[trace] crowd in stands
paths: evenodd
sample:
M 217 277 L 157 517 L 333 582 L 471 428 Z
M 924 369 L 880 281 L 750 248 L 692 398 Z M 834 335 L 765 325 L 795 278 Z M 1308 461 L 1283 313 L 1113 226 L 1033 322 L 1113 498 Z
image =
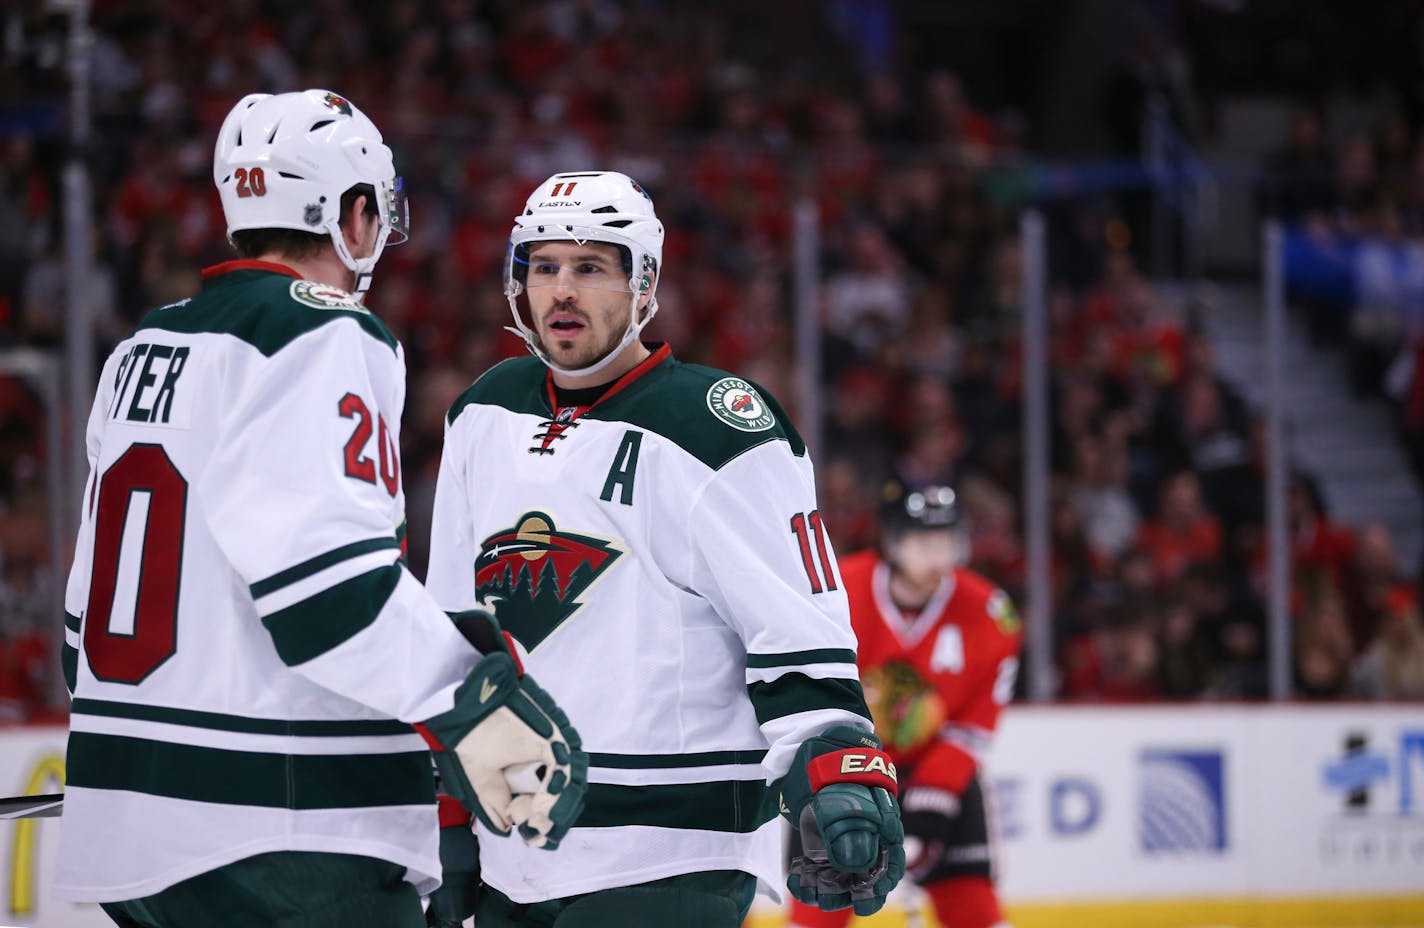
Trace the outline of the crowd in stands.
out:
M 629 172 L 650 192 L 668 229 L 659 314 L 646 337 L 670 341 L 679 357 L 737 371 L 798 409 L 791 318 L 792 201 L 814 200 L 822 227 L 824 444 L 815 454 L 824 517 L 840 552 L 875 543 L 877 494 L 884 479 L 954 485 L 971 520 L 974 566 L 1022 598 L 1020 292 L 1024 268 L 1016 231 L 1019 202 L 997 172 L 1024 159 L 1021 119 L 979 111 L 955 74 L 847 67 L 880 58 L 857 44 L 856 4 L 838 4 L 839 17 L 816 17 L 799 2 L 684 5 L 670 18 L 654 0 L 447 0 L 184 3 L 117 0 L 95 7 L 94 275 L 84 284 L 105 350 L 149 308 L 193 292 L 202 266 L 231 258 L 210 173 L 211 144 L 225 111 L 248 91 L 334 87 L 371 115 L 391 143 L 411 197 L 413 239 L 384 255 L 368 302 L 406 344 L 410 380 L 403 437 L 412 567 L 421 574 L 446 407 L 477 374 L 524 347 L 501 329 L 509 317 L 499 275 L 510 222 L 535 183 L 555 171 L 602 167 Z M 1052 207 L 1053 286 L 1051 292 L 1053 610 L 1061 698 L 1093 702 L 1266 696 L 1261 423 L 1214 369 L 1212 347 L 1196 322 L 1209 306 L 1168 304 L 1131 257 L 1131 230 L 1096 200 Z M 1291 491 L 1297 691 L 1302 698 L 1424 697 L 1424 635 L 1415 580 L 1402 569 L 1383 528 L 1334 524 L 1308 476 L 1299 475 Z M 59 617 L 45 613 L 70 552 L 49 550 L 43 527 L 43 408 L 19 379 L 0 380 L 0 720 L 54 707 Z M 65 146 L 38 106 L 30 124 L 0 126 L 0 348 L 59 345 L 64 335 L 59 170 Z M 15 68 L 0 103 L 61 101 L 63 76 L 37 68 Z M 760 29 L 739 27 L 754 6 Z
M 1424 294 L 1412 269 L 1424 260 L 1424 152 L 1404 115 L 1396 112 L 1383 119 L 1373 132 L 1349 134 L 1333 145 L 1323 113 L 1305 105 L 1294 112 L 1287 140 L 1265 163 L 1260 191 L 1261 211 L 1304 231 L 1310 243 L 1345 267 L 1355 263 L 1372 269 L 1348 272 L 1342 279 L 1308 274 L 1292 287 L 1295 302 L 1303 309 L 1317 343 L 1341 345 L 1347 355 L 1354 388 L 1361 393 L 1385 396 L 1394 404 L 1399 428 L 1417 472 L 1424 476 L 1424 317 L 1420 314 Z M 1359 259 L 1355 250 L 1362 242 L 1373 247 L 1373 258 Z

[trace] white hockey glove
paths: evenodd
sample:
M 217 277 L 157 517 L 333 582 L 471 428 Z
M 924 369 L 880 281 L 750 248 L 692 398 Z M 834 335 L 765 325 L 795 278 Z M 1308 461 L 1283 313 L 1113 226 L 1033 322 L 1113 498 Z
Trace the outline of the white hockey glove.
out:
M 511 647 L 505 643 L 492 616 L 478 611 L 459 614 L 455 622 L 485 656 L 456 692 L 454 708 L 417 726 L 430 745 L 445 791 L 458 800 L 490 830 L 505 836 L 515 827 L 528 846 L 553 850 L 581 813 L 587 785 L 588 757 L 573 726 L 548 694 L 524 673 Z M 515 773 L 514 782 L 533 780 L 515 793 L 508 778 Z

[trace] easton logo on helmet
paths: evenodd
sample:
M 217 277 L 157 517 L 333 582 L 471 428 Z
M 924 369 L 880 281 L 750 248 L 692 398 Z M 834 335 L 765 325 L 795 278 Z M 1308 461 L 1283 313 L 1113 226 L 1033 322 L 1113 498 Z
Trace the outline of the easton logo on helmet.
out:
M 476 594 L 479 601 L 498 600 L 499 623 L 532 652 L 583 604 L 578 599 L 623 553 L 607 539 L 559 531 L 549 515 L 535 510 L 520 516 L 514 526 L 489 536 L 483 541 L 474 565 Z

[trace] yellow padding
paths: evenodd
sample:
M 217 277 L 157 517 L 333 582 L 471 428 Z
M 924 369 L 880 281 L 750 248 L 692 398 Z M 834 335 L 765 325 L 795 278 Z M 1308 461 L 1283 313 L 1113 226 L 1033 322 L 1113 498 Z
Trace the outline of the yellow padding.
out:
M 1008 920 L 1014 928 L 1211 928 L 1424 928 L 1424 895 L 1407 896 L 1334 897 L 1277 899 L 1168 899 L 1089 903 L 1029 904 L 1006 904 Z M 902 909 L 887 909 L 872 917 L 851 922 L 853 928 L 912 928 Z M 754 912 L 745 925 L 749 928 L 783 928 L 787 923 L 785 914 Z M 938 924 L 926 906 L 918 928 L 935 928 Z

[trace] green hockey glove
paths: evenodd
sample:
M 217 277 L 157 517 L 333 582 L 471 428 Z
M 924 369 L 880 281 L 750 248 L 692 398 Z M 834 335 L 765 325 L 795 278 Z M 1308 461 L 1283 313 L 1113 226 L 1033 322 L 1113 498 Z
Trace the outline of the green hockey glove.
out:
M 528 846 L 553 850 L 582 810 L 587 784 L 588 757 L 573 726 L 548 694 L 523 672 L 514 650 L 503 642 L 493 617 L 479 611 L 458 615 L 456 623 L 485 655 L 456 691 L 454 708 L 417 726 L 431 747 L 444 789 L 473 813 L 491 831 L 506 836 L 514 827 Z M 517 774 L 533 770 L 532 785 L 520 786 Z M 476 634 L 490 644 L 490 650 L 478 644 Z
M 878 911 L 905 873 L 904 833 L 895 796 L 897 790 L 895 768 L 872 733 L 848 726 L 837 726 L 802 744 L 780 786 L 780 811 L 799 831 L 805 856 L 793 859 L 787 885 L 795 899 L 826 911 L 852 907 L 857 915 L 867 916 Z

